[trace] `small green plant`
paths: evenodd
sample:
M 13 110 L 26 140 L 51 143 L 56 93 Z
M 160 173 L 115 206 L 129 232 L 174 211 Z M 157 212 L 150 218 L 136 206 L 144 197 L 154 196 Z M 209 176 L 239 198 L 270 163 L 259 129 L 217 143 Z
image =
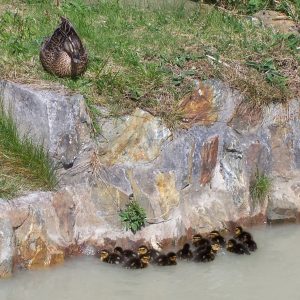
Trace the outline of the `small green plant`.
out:
M 125 209 L 120 211 L 119 215 L 123 224 L 125 225 L 126 230 L 131 230 L 134 234 L 138 231 L 143 227 L 145 226 L 146 213 L 144 209 L 140 206 L 138 202 L 137 202 L 133 200 L 127 204 Z
M 271 186 L 271 182 L 270 178 L 263 174 L 260 174 L 258 170 L 257 171 L 254 179 L 250 185 L 250 193 L 251 197 L 255 202 L 259 201 L 259 202 L 264 200 L 267 195 L 269 191 Z
M 283 89 L 286 87 L 287 82 L 287 78 L 278 72 L 276 67 L 272 59 L 267 59 L 259 63 L 250 61 L 245 63 L 250 67 L 254 68 L 263 74 L 264 74 L 266 81 L 271 84 L 276 85 Z

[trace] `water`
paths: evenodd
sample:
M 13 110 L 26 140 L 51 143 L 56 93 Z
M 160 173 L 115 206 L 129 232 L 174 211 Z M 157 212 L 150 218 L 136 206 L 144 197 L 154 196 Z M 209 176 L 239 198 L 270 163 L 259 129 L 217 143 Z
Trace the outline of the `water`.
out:
M 143 270 L 125 270 L 117 266 L 113 266 L 102 263 L 97 259 L 90 257 L 71 259 L 61 266 L 39 271 L 20 271 L 11 279 L 0 281 L 0 300 L 90 300 L 99 299 L 112 300 L 116 299 L 131 300 L 139 299 L 164 300 L 189 299 L 230 300 L 276 299 L 296 300 L 300 299 L 299 279 L 300 275 L 300 227 L 295 225 L 276 227 L 257 228 L 251 230 L 260 249 L 250 256 L 240 256 L 229 253 L 221 254 L 215 261 L 206 264 L 200 263 L 180 263 L 174 267 L 150 267 Z

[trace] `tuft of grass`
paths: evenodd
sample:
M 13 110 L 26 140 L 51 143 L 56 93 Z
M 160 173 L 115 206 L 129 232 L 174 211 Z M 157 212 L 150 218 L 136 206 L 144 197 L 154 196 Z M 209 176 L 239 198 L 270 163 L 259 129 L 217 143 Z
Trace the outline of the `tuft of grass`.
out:
M 254 179 L 251 183 L 250 186 L 250 194 L 252 199 L 256 202 L 261 202 L 264 200 L 268 193 L 271 187 L 271 182 L 270 178 L 263 174 L 260 174 L 259 171 L 257 171 Z
M 0 172 L 0 198 L 11 198 L 21 194 L 26 191 L 40 189 L 53 189 L 57 182 L 54 169 L 49 157 L 45 152 L 42 146 L 35 145 L 28 137 L 21 138 L 17 131 L 16 126 L 10 116 L 4 113 L 3 109 L 0 106 L 0 163 L 1 167 Z
M 119 215 L 121 219 L 121 221 L 125 226 L 126 230 L 131 230 L 134 234 L 138 231 L 143 227 L 145 226 L 146 214 L 145 210 L 141 207 L 137 201 L 133 200 L 132 200 L 127 204 L 125 209 L 120 211 Z
M 155 115 L 162 116 L 171 127 L 177 124 L 181 117 L 177 105 L 184 95 L 192 89 L 194 80 L 217 78 L 229 83 L 232 87 L 240 90 L 255 107 L 275 101 L 283 101 L 300 96 L 299 53 L 300 41 L 298 37 L 279 35 L 256 25 L 247 19 L 214 8 L 207 10 L 199 4 L 182 0 L 142 0 L 110 0 L 63 0 L 58 7 L 54 1 L 32 0 L 16 0 L 12 6 L 10 1 L 2 0 L 3 10 L 0 3 L 0 77 L 25 82 L 52 81 L 59 82 L 73 90 L 82 94 L 88 99 L 88 105 L 93 116 L 97 116 L 96 105 L 105 105 L 114 116 L 130 112 L 137 107 L 144 109 Z M 39 51 L 41 43 L 45 37 L 51 35 L 58 24 L 60 15 L 69 18 L 88 49 L 89 61 L 87 72 L 75 80 L 66 78 L 62 79 L 46 73 L 39 64 Z M 271 72 L 265 71 L 260 67 L 272 61 Z M 227 1 L 236 10 L 235 3 L 241 2 L 254 3 L 250 1 Z M 222 6 L 226 1 L 221 1 Z

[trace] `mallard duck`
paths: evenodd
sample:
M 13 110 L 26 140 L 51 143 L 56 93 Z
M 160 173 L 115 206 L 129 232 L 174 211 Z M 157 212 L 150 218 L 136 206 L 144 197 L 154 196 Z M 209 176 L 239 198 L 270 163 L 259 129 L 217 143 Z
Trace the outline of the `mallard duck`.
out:
M 115 247 L 114 249 L 114 253 L 116 253 L 121 256 L 122 256 L 124 260 L 127 260 L 131 258 L 137 258 L 138 256 L 139 255 L 135 252 L 129 249 L 125 249 L 124 251 L 121 247 Z
M 150 260 L 150 256 L 146 254 L 147 255 L 141 255 L 141 257 L 137 257 L 131 258 L 127 261 L 125 263 L 123 266 L 128 269 L 137 269 L 146 268 L 148 265 Z
M 204 248 L 210 245 L 210 241 L 208 239 L 204 238 L 203 238 L 201 234 L 197 234 L 193 235 L 192 239 L 192 243 L 194 247 L 199 248 L 203 247 Z
M 153 263 L 160 266 L 164 266 L 177 265 L 177 261 L 176 260 L 177 258 L 175 253 L 174 252 L 170 252 L 166 255 L 162 254 L 157 257 L 154 261 Z
M 64 77 L 69 76 L 75 77 L 83 73 L 86 69 L 88 60 L 87 53 L 78 35 L 70 22 L 65 18 L 61 16 L 61 23 L 50 38 L 45 39 L 41 47 L 40 54 L 40 60 L 45 70 L 60 77 Z
M 193 258 L 193 254 L 191 250 L 190 251 L 190 246 L 187 242 L 186 244 L 184 244 L 183 248 L 179 250 L 176 254 L 179 259 L 186 260 L 191 260 Z
M 248 240 L 252 240 L 252 235 L 248 232 L 244 231 L 242 227 L 241 226 L 237 226 L 235 229 L 235 233 L 234 238 L 240 241 L 243 241 L 247 239 Z
M 103 249 L 105 250 L 101 250 L 100 255 L 100 259 L 103 263 L 104 262 L 112 264 L 119 264 L 123 263 L 123 259 L 122 256 L 116 253 L 111 253 L 107 250 Z
M 215 258 L 215 254 L 213 249 L 211 245 L 209 245 L 201 249 L 201 251 L 199 251 L 194 255 L 194 259 L 192 259 L 196 262 L 209 262 L 214 260 Z
M 150 257 L 150 262 L 153 262 L 161 253 L 158 251 L 154 249 L 150 248 L 150 249 L 146 246 L 145 245 L 141 245 L 138 249 L 137 252 L 139 256 L 148 254 Z
M 223 236 L 218 232 L 220 231 L 214 230 L 209 233 L 209 237 L 212 243 L 217 242 L 220 246 L 225 247 L 226 245 L 226 241 Z
M 228 239 L 226 250 L 227 248 L 227 251 L 238 254 L 245 254 L 250 255 L 250 253 L 247 248 L 243 244 L 239 243 L 235 240 L 234 239 L 230 239 L 229 241 Z

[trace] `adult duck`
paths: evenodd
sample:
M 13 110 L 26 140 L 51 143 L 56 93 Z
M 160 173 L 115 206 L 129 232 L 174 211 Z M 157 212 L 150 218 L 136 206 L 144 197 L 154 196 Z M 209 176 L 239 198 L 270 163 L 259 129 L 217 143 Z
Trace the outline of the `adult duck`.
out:
M 88 59 L 87 53 L 79 37 L 71 23 L 65 18 L 61 16 L 61 23 L 55 31 L 51 37 L 45 39 L 42 45 L 40 52 L 40 59 L 41 63 L 45 70 L 51 73 L 60 77 L 66 77 L 68 76 L 75 77 L 81 74 L 86 70 Z

